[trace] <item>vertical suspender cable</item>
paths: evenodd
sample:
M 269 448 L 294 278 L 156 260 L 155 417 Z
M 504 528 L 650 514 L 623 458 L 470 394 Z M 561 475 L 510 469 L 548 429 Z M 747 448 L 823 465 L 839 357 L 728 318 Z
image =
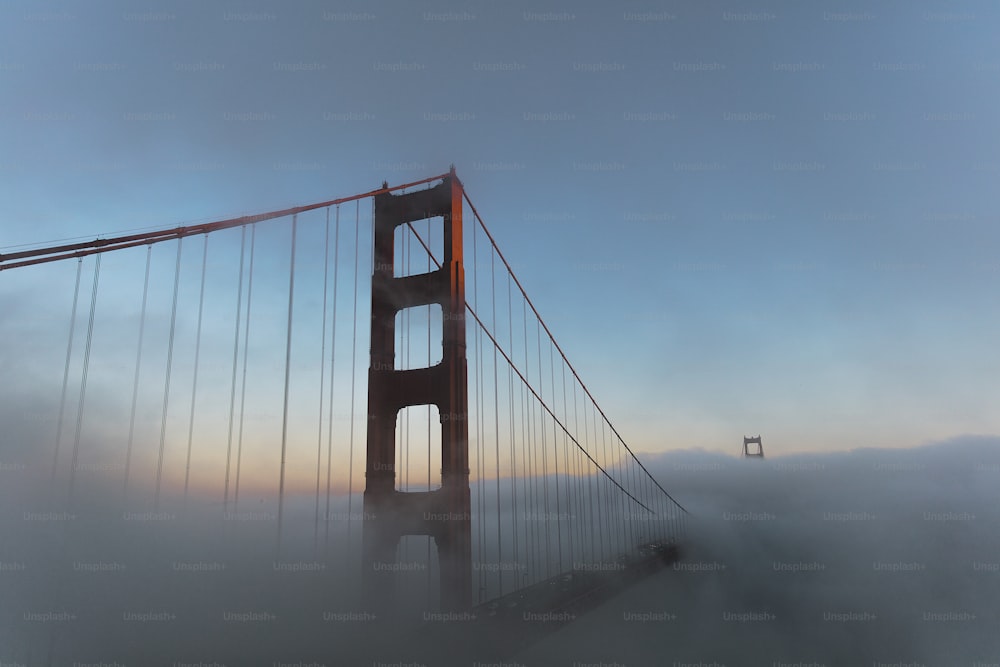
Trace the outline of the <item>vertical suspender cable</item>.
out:
M 617 542 L 618 535 L 617 516 L 617 513 L 621 499 L 620 494 L 608 485 L 609 494 L 613 494 L 611 500 L 611 506 L 613 506 L 615 513 L 610 516 L 610 526 L 609 535 L 614 535 Z M 602 420 L 601 425 L 602 451 L 604 451 L 605 461 L 605 466 L 609 465 L 609 454 L 607 451 L 607 441 L 606 422 Z M 617 546 L 613 547 L 611 555 L 616 557 Z M 615 467 L 611 465 L 612 471 Z
M 648 514 L 637 509 L 635 514 L 634 537 L 634 542 L 633 546 L 636 546 L 642 542 L 644 528 L 648 518 Z M 641 496 L 642 488 L 641 475 L 640 475 L 635 461 L 630 457 L 627 458 L 632 471 L 634 492 L 635 496 Z
M 581 538 L 583 547 L 582 552 L 589 559 L 593 559 L 594 529 L 592 510 L 592 500 L 585 483 L 589 476 L 585 477 L 581 464 L 580 454 L 577 453 L 577 484 L 578 489 L 577 496 L 582 505 L 581 512 L 583 519 Z M 577 389 L 577 383 L 573 383 L 574 407 L 574 432 L 578 441 L 586 439 L 580 439 L 579 420 L 579 407 Z M 589 544 L 586 543 L 585 535 L 589 535 Z M 577 452 L 582 448 L 577 447 Z M 586 502 L 591 499 L 590 503 Z
M 244 331 L 242 373 L 240 396 L 240 416 L 239 431 L 237 441 L 237 449 L 234 494 L 234 512 L 238 506 L 240 490 L 242 451 L 243 437 L 245 418 L 246 384 L 249 346 L 248 345 L 250 329 L 255 252 L 256 224 L 251 225 L 250 259 L 248 270 L 247 284 L 246 307 L 244 323 Z
M 328 293 L 329 263 L 329 242 L 330 230 L 329 207 L 325 214 L 324 257 L 322 322 L 321 331 L 321 350 L 319 398 L 319 411 L 318 422 L 315 503 L 314 546 L 314 554 L 318 552 L 318 541 L 320 514 L 320 495 L 322 456 L 323 415 L 324 407 L 326 333 Z
M 624 498 L 620 498 L 621 506 L 623 511 L 621 515 L 623 543 L 623 548 L 630 546 L 629 531 L 631 527 L 628 521 L 625 512 L 630 512 L 631 508 L 626 502 Z M 621 478 L 623 485 L 627 483 L 625 476 L 624 460 L 620 447 L 616 454 L 615 466 Z M 612 435 L 612 448 L 616 444 Z
M 353 469 L 354 447 L 355 397 L 356 392 L 357 316 L 359 255 L 360 219 L 360 202 L 356 202 L 355 237 L 355 258 L 353 292 L 353 326 L 352 349 L 351 394 L 351 404 L 348 475 L 348 518 L 347 543 L 348 553 L 350 553 L 351 543 L 351 515 L 353 504 Z M 373 234 L 374 232 L 374 220 L 373 222 Z
M 480 331 L 477 326 L 474 344 L 475 354 L 473 365 L 476 373 L 475 388 L 476 430 L 476 514 L 479 518 L 476 527 L 476 538 L 479 558 L 481 562 L 485 557 L 485 546 L 483 520 L 484 509 L 483 502 L 484 478 L 483 469 L 483 429 L 484 423 L 482 401 L 482 367 L 481 340 Z M 472 263 L 473 277 L 473 298 L 475 311 L 479 311 L 478 294 L 478 276 L 479 270 L 478 253 L 478 238 L 475 225 L 473 231 L 473 259 Z M 478 585 L 479 602 L 483 602 L 486 585 L 486 574 L 483 568 L 479 568 Z
M 591 467 L 594 463 L 587 461 L 586 465 L 588 470 L 587 479 L 587 495 L 591 514 L 590 518 L 592 529 L 592 541 L 594 552 L 593 558 L 595 562 L 600 562 L 603 556 L 603 533 L 600 518 L 600 481 L 596 474 L 596 469 L 591 473 Z M 585 448 L 588 454 L 591 453 L 590 423 L 587 398 L 585 394 L 581 398 L 581 408 L 584 428 Z
M 51 475 L 51 484 L 53 489 L 56 475 L 65 407 L 69 370 L 71 360 L 80 285 L 82 266 L 82 257 L 77 262 L 76 277 L 68 341 L 64 371 L 64 375 L 55 443 Z
M 497 516 L 497 537 L 498 563 L 503 563 L 503 547 L 501 527 L 501 503 L 500 492 L 501 488 L 500 453 L 498 377 L 497 362 L 497 347 L 493 346 L 494 410 L 495 434 L 495 464 Z M 495 254 L 491 251 L 491 285 L 493 325 L 494 335 L 499 336 L 497 329 L 497 319 L 495 273 Z M 498 583 L 501 597 L 503 594 L 503 567 L 498 565 Z
M 570 466 L 567 434 L 564 429 L 563 436 L 563 445 L 564 465 L 566 477 L 565 486 L 566 490 L 568 522 L 567 521 L 568 535 L 569 559 L 570 563 L 574 563 L 574 556 L 575 550 L 573 525 L 575 518 L 573 499 L 571 490 L 572 486 L 573 476 Z M 565 369 L 565 363 L 561 367 L 563 398 L 563 423 L 568 425 L 568 412 Z
M 628 461 L 622 449 L 612 433 L 611 439 L 613 451 L 616 451 L 615 458 L 615 466 L 619 476 L 619 480 L 623 487 L 627 488 L 629 492 L 634 494 L 634 490 L 629 479 Z M 622 511 L 620 519 L 622 523 L 623 549 L 630 549 L 633 544 L 631 538 L 632 525 L 631 518 L 634 512 L 633 506 L 624 498 L 622 498 Z M 613 449 L 617 446 L 617 450 Z
M 483 335 L 477 335 L 476 352 L 478 395 L 477 417 L 478 443 L 477 465 L 478 489 L 479 506 L 478 506 L 480 546 L 481 557 L 485 557 L 488 548 L 486 522 L 486 491 L 487 487 L 486 478 L 486 462 L 487 452 L 486 445 L 488 400 L 487 393 L 488 389 L 485 376 L 486 370 L 484 355 L 485 341 Z M 474 229 L 474 257 L 476 281 L 476 310 L 479 310 L 478 295 L 478 284 L 479 260 L 477 236 Z M 481 570 L 484 596 L 488 586 L 486 572 Z
M 533 443 L 533 409 L 531 403 L 530 393 L 525 393 L 525 421 L 526 437 L 525 441 L 527 450 L 525 459 L 527 463 L 526 475 L 527 501 L 531 508 L 530 514 L 526 514 L 525 520 L 526 526 L 526 544 L 530 549 L 530 559 L 533 578 L 537 578 L 538 573 L 536 551 L 538 543 L 537 534 L 537 500 L 535 494 L 534 465 L 535 461 Z M 529 377 L 530 367 L 528 353 L 527 322 L 526 305 L 522 299 L 522 313 L 525 357 L 525 378 Z M 530 536 L 528 530 L 531 525 Z
M 513 564 L 518 562 L 517 506 L 516 483 L 517 479 L 516 464 L 515 431 L 514 410 L 514 395 L 513 370 L 508 363 L 509 393 L 509 430 L 511 461 L 510 465 L 511 475 L 511 494 L 513 507 L 512 516 L 512 530 Z M 510 274 L 508 272 L 508 331 L 511 354 L 514 348 L 513 337 L 511 282 Z M 515 584 L 513 588 L 517 588 L 517 579 L 515 574 Z
M 546 523 L 544 531 L 545 537 L 545 575 L 547 579 L 550 575 L 551 552 L 550 547 L 551 537 L 548 523 L 551 519 L 549 504 L 548 484 L 547 445 L 545 419 L 544 413 L 540 411 L 539 428 L 541 436 L 541 445 L 540 450 L 542 457 L 542 487 L 545 519 Z M 541 329 L 540 324 L 536 324 L 538 361 L 539 398 L 544 404 L 544 390 L 541 345 Z
M 524 514 L 525 544 L 525 554 L 528 559 L 528 567 L 533 578 L 535 574 L 535 561 L 533 533 L 534 525 L 531 520 L 531 514 L 535 511 L 532 481 L 533 476 L 530 422 L 530 392 L 522 390 L 523 403 L 522 421 L 522 443 L 522 456 L 524 475 L 524 492 L 525 510 Z M 524 343 L 525 365 L 524 375 L 527 379 L 529 368 L 527 346 L 527 327 L 526 308 L 522 298 L 522 330 L 520 334 Z M 522 382 L 522 387 L 526 387 L 526 382 Z
M 604 503 L 608 502 L 607 498 L 608 492 L 602 493 L 602 487 L 604 484 L 605 478 L 597 473 L 596 469 L 594 477 L 597 495 L 596 502 L 596 506 L 598 513 L 598 524 L 600 529 L 601 549 L 601 557 L 603 562 L 608 556 L 608 549 L 610 542 L 610 534 L 607 535 L 607 542 L 605 539 L 606 532 L 611 532 L 605 530 L 607 519 L 607 509 Z M 594 450 L 594 459 L 598 460 L 597 441 L 597 423 L 596 404 L 591 400 L 591 411 L 593 414 L 594 436 L 593 444 Z
M 337 304 L 339 261 L 339 244 L 340 206 L 337 205 L 335 215 L 334 254 L 334 272 L 331 335 L 330 380 L 330 393 L 329 397 L 327 455 L 326 486 L 324 534 L 324 544 L 328 549 L 329 539 L 332 459 L 332 436 L 334 419 L 333 415 L 334 403 L 334 383 Z
M 84 411 L 90 354 L 98 291 L 101 258 L 99 253 L 96 258 L 90 310 L 83 362 L 80 393 L 70 475 L 69 497 L 72 502 L 75 483 L 75 472 L 78 465 L 78 457 Z
M 640 524 L 637 523 L 638 517 L 638 510 L 633 510 L 633 514 L 630 515 L 630 522 L 632 527 L 632 531 L 630 535 L 631 539 L 631 546 L 634 547 L 638 545 L 639 531 Z M 630 486 L 634 495 L 639 496 L 639 491 L 636 479 L 636 468 L 632 459 L 626 456 L 625 460 L 629 470 L 630 480 Z
M 529 391 L 528 399 L 529 405 L 529 439 L 531 470 L 532 508 L 532 527 L 538 579 L 542 579 L 548 565 L 543 556 L 546 527 L 543 522 L 547 519 L 543 498 L 543 489 L 539 489 L 539 481 L 545 477 L 538 457 L 545 445 L 539 441 L 539 427 L 543 429 L 544 411 L 540 408 L 542 391 L 540 387 L 537 393 Z M 526 357 L 525 376 L 529 389 L 534 387 L 530 382 L 530 354 L 535 351 L 535 346 L 530 345 L 529 327 L 525 318 L 525 351 Z M 536 356 L 536 361 L 540 371 L 540 359 Z
M 486 493 L 487 485 L 486 481 L 487 433 L 488 391 L 484 350 L 485 344 L 484 335 L 477 336 L 476 357 L 478 391 L 477 422 L 477 452 L 478 526 L 480 545 L 480 553 L 485 556 L 488 549 L 486 519 L 487 515 L 486 506 Z M 484 599 L 488 586 L 488 578 L 485 572 L 481 570 L 482 594 Z M 475 272 L 478 284 L 479 262 L 478 249 L 474 249 Z M 477 285 L 476 292 L 476 309 L 479 309 Z M 474 233 L 474 246 L 476 237 Z
M 245 251 L 246 237 L 246 227 L 241 227 L 241 238 L 237 301 L 236 307 L 234 341 L 233 348 L 233 360 L 228 434 L 227 441 L 226 464 L 224 487 L 224 512 L 228 511 L 231 459 L 236 391 L 236 379 L 238 364 L 240 321 L 242 309 L 242 297 Z
M 126 498 L 130 472 L 130 468 L 139 385 L 141 356 L 144 333 L 150 270 L 152 245 L 147 245 L 147 253 L 143 291 L 136 356 L 133 386 L 133 391 L 125 464 L 123 487 L 122 491 L 123 497 L 123 503 Z
M 610 511 L 614 504 L 614 496 L 616 495 L 610 485 L 605 480 L 604 485 L 606 490 L 605 495 L 605 500 L 602 509 L 604 513 L 608 539 L 609 555 L 614 557 L 614 536 L 613 515 Z M 601 465 L 606 469 L 609 469 L 608 458 L 606 448 L 606 440 L 604 436 L 604 425 L 601 421 L 600 452 Z M 597 446 L 597 434 L 598 416 L 595 411 L 594 419 L 595 435 L 595 454 Z
M 172 359 L 176 327 L 176 318 L 182 247 L 183 238 L 178 238 L 171 316 L 169 332 L 164 391 L 159 448 L 154 499 L 154 512 L 158 511 L 161 490 L 163 462 L 164 457 L 166 428 L 168 413 L 168 405 L 172 365 Z
M 293 305 L 297 222 L 297 214 L 293 214 L 292 219 L 288 308 L 286 334 L 285 373 L 284 381 L 282 430 L 277 525 L 277 549 L 279 554 L 281 544 L 284 496 L 287 437 L 289 392 L 290 382 L 290 360 L 291 356 Z
M 557 542 L 557 553 L 559 565 L 557 572 L 562 572 L 563 565 L 562 546 L 562 526 L 563 518 L 560 494 L 559 469 L 558 426 L 555 419 L 553 419 L 553 437 L 552 446 L 554 457 L 555 496 L 556 502 Z M 553 407 L 557 406 L 557 400 L 555 384 L 554 363 L 554 357 L 551 344 L 550 345 L 550 377 Z
M 208 241 L 208 233 L 204 236 L 203 257 L 199 301 L 193 378 L 192 383 L 192 393 L 190 411 L 188 439 L 185 472 L 184 495 L 185 502 L 188 495 L 195 410 L 202 327 L 204 297 L 206 277 Z

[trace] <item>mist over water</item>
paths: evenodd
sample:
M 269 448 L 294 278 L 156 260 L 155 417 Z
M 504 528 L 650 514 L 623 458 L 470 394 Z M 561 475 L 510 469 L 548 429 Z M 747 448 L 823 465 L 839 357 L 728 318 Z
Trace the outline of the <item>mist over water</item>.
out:
M 972 665 L 1000 663 L 997 596 L 1000 591 L 1000 484 L 1000 440 L 969 437 L 910 449 L 858 449 L 844 453 L 742 459 L 699 451 L 672 452 L 656 458 L 650 468 L 693 514 L 683 560 L 521 654 L 521 664 L 718 665 Z
M 992 664 L 1000 661 L 997 596 L 1000 591 L 1000 441 L 970 437 L 916 448 L 746 459 L 695 450 L 675 451 L 647 460 L 651 471 L 691 513 L 682 560 L 505 660 L 524 665 L 843 664 Z M 4 470 L 0 583 L 0 659 L 5 664 L 326 664 L 469 664 L 496 661 L 495 656 L 460 643 L 466 616 L 424 614 L 436 604 L 436 556 L 425 538 L 408 538 L 398 552 L 398 607 L 387 617 L 372 611 L 360 589 L 361 498 L 336 497 L 327 534 L 323 524 L 316 533 L 313 498 L 297 497 L 286 500 L 281 549 L 276 540 L 276 506 L 270 499 L 249 495 L 225 512 L 216 499 L 164 497 L 159 509 L 122 510 L 120 488 L 83 476 L 71 509 L 47 499 L 47 486 L 8 466 Z M 428 649 L 427 635 L 442 638 Z

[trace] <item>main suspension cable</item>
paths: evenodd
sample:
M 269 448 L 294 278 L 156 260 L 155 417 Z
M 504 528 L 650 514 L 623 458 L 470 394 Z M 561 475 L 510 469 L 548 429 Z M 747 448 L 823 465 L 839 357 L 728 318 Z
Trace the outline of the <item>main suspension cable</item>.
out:
M 659 489 L 664 494 L 678 507 L 687 514 L 686 509 L 669 494 L 651 474 L 637 457 L 600 407 L 593 396 L 572 365 L 547 326 L 499 248 L 495 240 L 490 233 L 464 188 L 462 188 L 463 197 L 470 207 L 476 219 L 489 239 L 493 247 L 504 264 L 520 290 L 526 302 L 531 308 L 539 322 L 546 332 L 581 387 L 594 404 L 604 420 L 608 423 L 617 438 Z
M 552 410 L 516 366 L 510 357 L 491 333 L 473 309 L 467 300 L 465 306 L 473 316 L 479 326 L 518 376 L 544 410 L 558 423 L 560 428 L 568 435 L 577 447 L 581 449 L 588 459 L 618 488 L 636 503 L 651 513 L 656 513 L 644 503 L 639 500 L 608 473 L 590 454 L 577 439 L 558 418 Z M 432 253 L 420 235 L 413 230 L 415 236 L 427 252 Z M 440 269 L 441 263 L 434 257 L 435 265 Z

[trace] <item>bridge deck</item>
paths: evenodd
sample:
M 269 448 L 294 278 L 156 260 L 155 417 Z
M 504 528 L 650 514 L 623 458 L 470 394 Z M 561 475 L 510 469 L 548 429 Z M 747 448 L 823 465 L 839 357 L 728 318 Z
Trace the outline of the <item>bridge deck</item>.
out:
M 643 545 L 634 552 L 587 570 L 576 570 L 558 575 L 512 593 L 476 606 L 468 612 L 434 615 L 418 631 L 419 654 L 426 655 L 447 654 L 447 658 L 455 661 L 473 657 L 480 662 L 508 658 L 532 643 L 561 628 L 644 578 L 680 559 L 680 549 L 677 544 L 663 542 Z M 464 621 L 461 632 L 454 632 L 455 626 L 440 622 L 447 620 Z

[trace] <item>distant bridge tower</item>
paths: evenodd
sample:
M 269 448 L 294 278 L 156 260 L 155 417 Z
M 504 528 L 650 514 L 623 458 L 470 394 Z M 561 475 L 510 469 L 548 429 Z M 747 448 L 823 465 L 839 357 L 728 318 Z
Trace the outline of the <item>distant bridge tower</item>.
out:
M 453 171 L 436 187 L 400 195 L 385 193 L 374 196 L 374 269 L 372 280 L 371 343 L 369 381 L 366 479 L 363 528 L 363 581 L 366 597 L 376 608 L 390 609 L 394 602 L 394 568 L 383 566 L 396 560 L 397 545 L 404 535 L 427 535 L 433 537 L 437 547 L 440 576 L 440 608 L 454 611 L 472 606 L 472 564 L 471 513 L 469 477 L 467 367 L 462 223 L 463 187 Z M 436 404 L 441 424 L 441 488 L 424 492 L 403 492 L 396 489 L 396 429 L 398 412 L 407 406 Z M 395 371 L 395 316 L 401 309 L 437 303 L 442 307 L 442 361 L 432 367 Z M 394 230 L 402 224 L 439 216 L 443 217 L 444 258 L 438 270 L 402 277 L 394 277 Z
M 760 435 L 749 437 L 744 436 L 743 441 L 743 453 L 744 457 L 755 457 L 764 458 L 763 448 Z M 755 444 L 758 446 L 754 450 L 748 446 Z

